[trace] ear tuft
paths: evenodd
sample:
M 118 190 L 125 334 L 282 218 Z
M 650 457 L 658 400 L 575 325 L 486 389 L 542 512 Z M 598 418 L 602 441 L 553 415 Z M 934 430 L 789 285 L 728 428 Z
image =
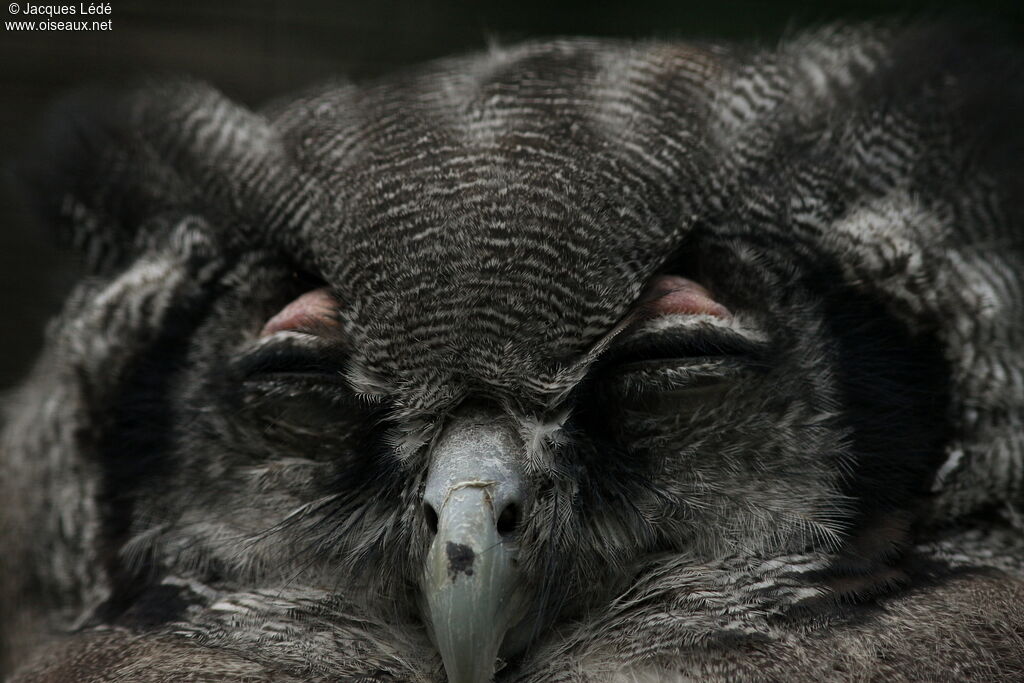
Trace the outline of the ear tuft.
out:
M 33 156 L 20 164 L 20 174 L 27 187 L 29 196 L 37 211 L 56 234 L 58 241 L 73 248 L 84 256 L 87 269 L 93 273 L 107 272 L 124 264 L 138 225 L 149 215 L 160 212 L 160 205 L 170 204 L 180 185 L 169 171 L 154 159 L 151 150 L 134 139 L 131 123 L 132 95 L 99 88 L 76 91 L 59 102 L 44 119 L 40 142 Z
M 100 88 L 80 90 L 57 104 L 46 119 L 37 152 L 19 166 L 35 208 L 56 233 L 59 241 L 83 254 L 87 270 L 94 275 L 119 271 L 154 241 L 167 226 L 193 214 L 220 230 L 245 239 L 260 230 L 264 237 L 275 233 L 265 220 L 284 199 L 297 193 L 281 143 L 263 117 L 233 102 L 214 89 L 197 81 L 183 79 L 146 84 L 122 91 Z

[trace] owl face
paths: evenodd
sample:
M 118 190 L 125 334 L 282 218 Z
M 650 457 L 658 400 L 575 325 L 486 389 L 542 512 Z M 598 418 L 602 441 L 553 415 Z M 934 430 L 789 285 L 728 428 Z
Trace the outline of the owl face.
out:
M 410 243 L 401 241 L 410 219 L 337 226 L 308 247 L 349 270 L 294 266 L 273 253 L 248 254 L 224 276 L 222 290 L 183 353 L 173 416 L 172 466 L 139 500 L 133 533 L 160 567 L 245 584 L 286 580 L 352 593 L 378 610 L 399 610 L 424 621 L 454 680 L 485 680 L 497 656 L 513 656 L 553 622 L 582 614 L 625 589 L 638 564 L 657 554 L 682 553 L 701 561 L 732 552 L 756 553 L 835 544 L 854 508 L 841 489 L 848 460 L 848 427 L 835 416 L 841 403 L 828 336 L 812 293 L 772 272 L 747 251 L 679 230 L 679 247 L 638 264 L 622 258 L 650 248 L 621 239 L 610 251 L 605 242 L 616 226 L 582 230 L 572 221 L 592 204 L 592 197 L 559 197 L 573 209 L 555 221 L 530 213 L 526 199 L 486 190 L 472 201 L 508 203 L 517 213 L 503 222 L 454 204 L 445 210 L 462 217 Z M 559 174 L 559 166 L 521 150 L 536 182 Z M 352 250 L 351 241 L 371 233 L 379 250 Z M 401 186 L 405 177 L 384 175 L 373 184 Z M 415 196 L 439 191 L 429 184 L 407 189 Z
M 95 445 L 110 513 L 96 515 L 126 591 L 158 574 L 241 591 L 297 585 L 339 595 L 372 617 L 399 616 L 433 641 L 452 681 L 488 681 L 497 660 L 520 656 L 554 627 L 599 612 L 624 593 L 654 557 L 693 567 L 726 558 L 765 558 L 812 549 L 837 558 L 851 546 L 858 576 L 900 547 L 912 507 L 936 468 L 947 440 L 949 355 L 934 332 L 935 315 L 900 316 L 900 307 L 925 306 L 895 286 L 887 251 L 841 223 L 869 192 L 857 183 L 885 179 L 851 164 L 850 134 L 820 132 L 846 114 L 811 97 L 795 112 L 753 95 L 762 84 L 728 51 L 659 44 L 628 46 L 581 41 L 545 43 L 432 65 L 364 86 L 333 84 L 253 114 L 194 84 L 147 91 L 125 113 L 132 127 L 103 141 L 121 193 L 94 193 L 97 206 L 70 203 L 76 229 L 95 229 L 88 250 L 114 293 L 92 295 L 96 310 L 121 301 L 136 334 Z M 142 270 L 171 251 L 181 277 L 155 294 L 113 276 Z M 113 316 L 95 315 L 96 337 L 116 350 Z M 109 348 L 66 352 L 94 364 Z M 888 531 L 878 548 L 860 541 L 880 526 Z

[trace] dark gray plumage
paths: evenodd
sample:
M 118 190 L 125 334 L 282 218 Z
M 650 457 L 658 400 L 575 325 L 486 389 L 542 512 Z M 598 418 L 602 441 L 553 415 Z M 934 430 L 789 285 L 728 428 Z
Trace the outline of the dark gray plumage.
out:
M 21 665 L 13 681 L 330 680 L 445 680 L 541 681 L 1018 679 L 1024 676 L 1024 548 L 1017 511 L 1024 482 L 1021 259 L 1022 79 L 1018 59 L 971 32 L 939 27 L 834 27 L 793 37 L 777 48 L 572 40 L 536 43 L 440 62 L 368 84 L 333 83 L 252 113 L 199 82 L 163 83 L 67 108 L 35 170 L 41 210 L 84 256 L 88 271 L 54 324 L 34 375 L 9 402 L 3 445 L 1 594 L 7 666 Z M 446 620 L 447 609 L 466 609 L 473 634 Z

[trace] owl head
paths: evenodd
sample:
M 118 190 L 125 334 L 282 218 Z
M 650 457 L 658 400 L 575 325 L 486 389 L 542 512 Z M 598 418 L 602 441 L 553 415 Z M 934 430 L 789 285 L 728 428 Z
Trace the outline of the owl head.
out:
M 962 113 L 941 70 L 914 63 L 921 77 L 907 88 L 898 81 L 902 58 L 931 35 L 876 29 L 820 31 L 757 59 L 723 46 L 573 41 L 535 43 L 439 62 L 366 84 L 332 83 L 253 112 L 197 81 L 149 84 L 95 108 L 83 97 L 67 106 L 44 162 L 40 208 L 84 256 L 87 273 L 50 340 L 82 407 L 71 455 L 87 464 L 90 504 L 74 527 L 88 540 L 62 550 L 69 558 L 89 557 L 98 570 L 53 580 L 69 591 L 102 585 L 102 610 L 115 615 L 153 578 L 172 575 L 223 586 L 313 586 L 344 594 L 364 610 L 416 621 L 437 647 L 452 681 L 488 680 L 496 662 L 527 651 L 550 627 L 598 610 L 631 586 L 652 558 L 673 557 L 698 564 L 725 557 L 766 557 L 811 549 L 834 557 L 833 571 L 865 580 L 899 554 L 932 494 L 967 402 L 956 377 L 963 358 L 943 316 L 965 289 L 937 291 L 946 262 L 927 249 L 965 244 L 948 226 L 991 183 L 987 161 L 952 143 Z M 956 197 L 929 168 L 979 168 Z M 975 221 L 996 234 L 1002 223 Z

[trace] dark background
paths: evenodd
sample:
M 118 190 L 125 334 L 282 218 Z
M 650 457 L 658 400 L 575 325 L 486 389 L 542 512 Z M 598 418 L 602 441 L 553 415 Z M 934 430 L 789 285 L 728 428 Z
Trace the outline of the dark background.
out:
M 1024 0 L 974 2 L 970 4 L 878 0 L 833 2 L 730 0 L 620 0 L 616 2 L 420 0 L 276 0 L 171 2 L 164 0 L 111 0 L 112 14 L 95 18 L 113 20 L 112 30 L 101 32 L 21 32 L 0 28 L 0 196 L 0 390 L 22 377 L 42 340 L 42 327 L 57 309 L 73 272 L 73 258 L 52 248 L 46 234 L 27 211 L 9 169 L 12 158 L 32 154 L 37 121 L 55 99 L 77 85 L 95 82 L 115 83 L 140 74 L 189 73 L 211 81 L 230 96 L 250 105 L 338 73 L 362 79 L 422 59 L 480 48 L 493 40 L 508 42 L 532 36 L 576 34 L 671 38 L 708 37 L 773 42 L 789 30 L 839 19 L 855 20 L 896 14 L 929 15 L 953 10 L 963 16 L 986 16 L 1005 29 L 1011 40 L 1021 45 L 1024 34 Z M 6 3 L 0 6 L 0 21 L 40 17 L 11 16 Z M 33 0 L 31 4 L 69 4 L 60 0 Z

